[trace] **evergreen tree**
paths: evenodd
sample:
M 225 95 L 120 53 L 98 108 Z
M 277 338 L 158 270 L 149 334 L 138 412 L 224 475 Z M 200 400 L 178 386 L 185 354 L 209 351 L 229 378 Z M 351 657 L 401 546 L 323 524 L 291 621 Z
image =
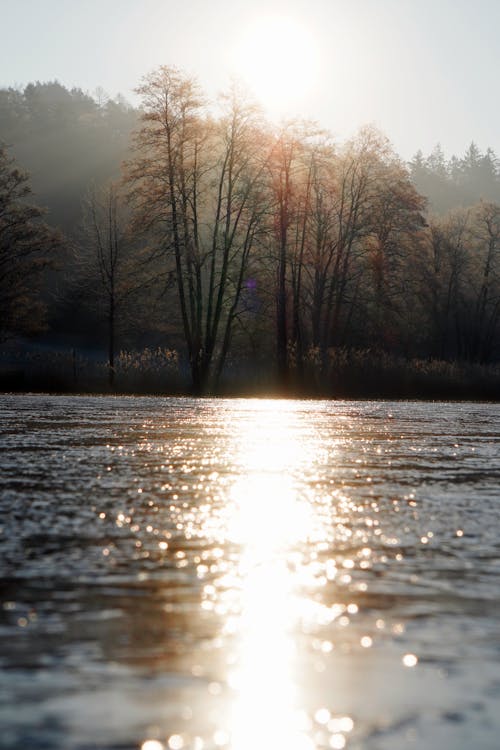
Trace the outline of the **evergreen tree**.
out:
M 43 270 L 52 263 L 61 241 L 61 237 L 40 220 L 44 212 L 38 207 L 28 204 L 25 200 L 31 193 L 27 174 L 18 168 L 8 155 L 5 148 L 0 147 L 0 340 L 21 334 L 29 334 L 37 332 L 43 328 L 44 320 L 44 306 L 39 297 L 39 286 Z

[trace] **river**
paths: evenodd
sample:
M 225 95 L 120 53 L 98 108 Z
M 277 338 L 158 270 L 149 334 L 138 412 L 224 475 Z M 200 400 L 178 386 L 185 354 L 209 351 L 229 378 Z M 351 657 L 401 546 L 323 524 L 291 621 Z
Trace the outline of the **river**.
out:
M 499 404 L 352 401 L 216 400 L 126 397 L 0 395 L 0 749 L 5 750 L 212 750 L 398 750 L 402 748 L 498 750 L 500 731 L 500 408 Z

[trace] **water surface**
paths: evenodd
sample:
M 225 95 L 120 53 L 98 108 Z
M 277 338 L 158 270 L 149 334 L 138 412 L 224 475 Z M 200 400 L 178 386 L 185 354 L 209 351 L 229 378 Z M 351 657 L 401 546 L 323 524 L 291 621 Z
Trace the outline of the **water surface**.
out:
M 500 406 L 488 404 L 466 404 L 24 396 L 0 396 L 0 748 L 7 750 L 183 750 L 272 750 L 444 748 L 498 749 L 500 686 Z

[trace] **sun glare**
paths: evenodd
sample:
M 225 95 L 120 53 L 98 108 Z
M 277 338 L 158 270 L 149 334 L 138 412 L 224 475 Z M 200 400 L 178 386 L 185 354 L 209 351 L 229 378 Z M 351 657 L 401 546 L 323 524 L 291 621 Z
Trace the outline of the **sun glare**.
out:
M 236 71 L 269 114 L 282 116 L 296 114 L 295 110 L 308 96 L 316 83 L 319 67 L 317 46 L 311 33 L 295 20 L 287 17 L 269 17 L 260 19 L 249 26 L 235 51 L 235 61 Z
M 240 618 L 237 629 L 239 636 L 238 661 L 229 681 L 237 696 L 232 713 L 231 729 L 233 750 L 273 750 L 279 746 L 292 750 L 312 750 L 314 745 L 301 726 L 296 681 L 294 673 L 295 647 L 291 630 L 302 612 L 301 605 L 286 559 L 296 544 L 305 540 L 312 529 L 312 510 L 307 500 L 298 498 L 292 475 L 308 458 L 307 446 L 301 438 L 300 419 L 282 402 L 261 402 L 249 418 L 240 444 L 241 479 L 234 484 L 231 494 L 231 518 L 228 530 L 229 537 L 242 545 L 240 565 Z
M 299 427 L 293 414 L 283 406 L 283 402 L 262 401 L 256 409 L 241 439 L 241 477 L 235 481 L 231 491 L 232 509 L 228 532 L 231 539 L 249 548 L 254 558 L 268 557 L 305 539 L 312 530 L 312 515 L 310 505 L 306 501 L 297 499 L 291 472 L 293 468 L 297 470 L 305 459 L 306 449 L 298 434 Z

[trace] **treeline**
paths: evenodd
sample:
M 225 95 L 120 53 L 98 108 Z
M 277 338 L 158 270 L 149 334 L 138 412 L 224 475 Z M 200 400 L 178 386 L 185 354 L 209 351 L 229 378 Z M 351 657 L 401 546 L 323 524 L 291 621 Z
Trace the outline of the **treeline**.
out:
M 217 103 L 207 102 L 197 83 L 173 68 L 162 68 L 145 79 L 138 90 L 142 105 L 137 111 L 102 94 L 95 98 L 53 83 L 0 92 L 0 135 L 31 168 L 41 139 L 49 144 L 53 131 L 64 134 L 86 165 L 73 161 L 72 180 L 79 210 L 65 213 L 63 195 L 52 204 L 50 191 L 41 192 L 65 234 L 56 235 L 26 203 L 28 182 L 3 150 L 0 155 L 0 245 L 0 263 L 10 270 L 0 281 L 11 297 L 2 307 L 3 337 L 29 333 L 30 299 L 34 316 L 42 299 L 48 309 L 46 341 L 106 346 L 109 380 L 113 386 L 118 349 L 152 346 L 178 351 L 197 393 L 214 391 L 232 371 L 242 380 L 273 372 L 281 389 L 334 391 L 335 377 L 347 361 L 367 363 L 370 351 L 380 364 L 382 352 L 394 362 L 432 360 L 495 364 L 500 357 L 500 207 L 497 202 L 500 180 L 497 159 L 491 150 L 482 155 L 473 144 L 464 157 L 447 162 L 439 149 L 425 159 L 420 153 L 406 166 L 382 134 L 368 127 L 345 144 L 334 143 L 328 134 L 307 123 L 291 123 L 278 129 L 265 122 L 259 111 L 234 88 Z M 18 225 L 33 232 L 26 241 L 12 232 L 8 216 L 18 213 Z M 55 174 L 62 167 L 55 137 L 53 156 Z M 41 184 L 46 167 L 35 173 Z M 120 177 L 116 178 L 118 162 L 124 161 Z M 47 276 L 46 264 L 53 258 L 53 267 Z M 25 313 L 17 318 L 22 298 Z
M 22 90 L 12 88 L 0 89 L 0 143 L 10 148 L 18 163 L 29 172 L 33 190 L 40 204 L 49 207 L 49 223 L 73 234 L 80 219 L 82 195 L 91 183 L 99 184 L 119 176 L 121 163 L 126 157 L 132 130 L 137 126 L 139 113 L 120 96 L 113 99 L 102 90 L 97 90 L 93 96 L 77 88 L 70 90 L 55 81 L 44 83 L 31 83 Z
M 493 150 L 489 148 L 483 153 L 473 141 L 462 157 L 453 156 L 447 160 L 439 143 L 426 158 L 420 150 L 409 163 L 410 176 L 418 191 L 428 199 L 430 209 L 434 212 L 441 214 L 458 207 L 467 207 L 481 200 L 500 203 L 500 162 Z

